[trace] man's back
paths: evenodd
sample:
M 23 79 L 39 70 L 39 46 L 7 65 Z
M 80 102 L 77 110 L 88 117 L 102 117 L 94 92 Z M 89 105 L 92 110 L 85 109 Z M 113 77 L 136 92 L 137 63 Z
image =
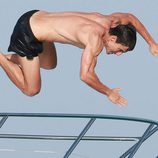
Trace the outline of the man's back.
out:
M 40 11 L 31 17 L 30 22 L 32 30 L 36 37 L 41 41 L 46 41 L 55 42 L 66 43 L 78 46 L 79 47 L 84 48 L 86 44 L 89 39 L 89 34 L 93 33 L 94 31 L 98 33 L 103 35 L 105 32 L 105 30 L 102 24 L 103 24 L 102 16 L 100 16 L 96 14 L 71 12 L 57 13 L 51 13 Z M 97 21 L 92 21 L 93 17 Z M 107 20 L 104 17 L 105 21 Z

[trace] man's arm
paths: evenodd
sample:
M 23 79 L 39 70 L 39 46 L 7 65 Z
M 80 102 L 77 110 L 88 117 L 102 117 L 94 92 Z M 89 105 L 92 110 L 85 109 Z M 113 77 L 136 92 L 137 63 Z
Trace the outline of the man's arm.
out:
M 81 61 L 81 65 L 80 76 L 82 81 L 83 81 L 91 87 L 101 93 L 107 96 L 111 102 L 115 103 L 116 104 L 124 106 L 127 105 L 127 100 L 126 100 L 122 97 L 119 94 L 120 89 L 119 88 L 113 89 L 111 89 L 102 83 L 97 76 L 94 70 L 97 62 L 97 57 L 98 56 L 94 55 L 99 53 L 95 53 L 94 49 L 89 45 L 87 45 L 83 53 Z M 96 52 L 100 52 L 102 50 L 96 50 Z
M 136 29 L 137 32 L 143 37 L 150 47 L 151 53 L 154 55 L 158 55 L 158 46 L 150 34 L 145 27 L 139 20 L 137 17 L 132 14 L 128 13 L 114 13 L 110 15 L 112 19 L 116 19 L 115 18 L 119 19 L 119 23 L 124 25 L 129 24 L 133 25 Z M 118 24 L 118 21 L 117 22 Z
M 101 93 L 108 96 L 110 91 L 110 88 L 109 88 L 105 85 L 101 83 L 94 70 L 95 67 L 97 62 L 97 57 L 94 57 L 89 54 L 91 54 L 87 47 L 86 48 L 84 51 L 81 61 L 81 65 L 80 74 L 81 80 L 88 84 L 88 85 L 96 90 Z

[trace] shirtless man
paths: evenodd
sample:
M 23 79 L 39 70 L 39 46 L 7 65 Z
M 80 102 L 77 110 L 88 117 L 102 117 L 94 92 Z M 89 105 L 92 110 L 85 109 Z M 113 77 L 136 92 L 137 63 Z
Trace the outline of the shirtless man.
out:
M 97 13 L 66 12 L 58 13 L 53 13 L 42 11 L 35 10 L 25 13 L 18 21 L 13 32 L 8 50 L 15 53 L 6 55 L 0 53 L 0 64 L 12 82 L 25 94 L 29 96 L 33 96 L 40 92 L 41 86 L 40 68 L 49 69 L 54 69 L 57 65 L 57 61 L 56 50 L 53 42 L 59 42 L 74 45 L 78 47 L 83 48 L 83 52 L 81 60 L 80 79 L 99 92 L 107 96 L 113 103 L 123 106 L 127 105 L 127 100 L 120 96 L 120 88 L 111 89 L 102 83 L 96 75 L 95 70 L 98 55 L 102 52 L 103 48 L 105 47 L 107 54 L 113 54 L 120 55 L 134 48 L 136 41 L 136 31 L 142 36 L 149 45 L 152 54 L 156 56 L 158 53 L 158 46 L 143 25 L 134 15 L 126 13 L 116 13 L 109 15 L 104 15 Z

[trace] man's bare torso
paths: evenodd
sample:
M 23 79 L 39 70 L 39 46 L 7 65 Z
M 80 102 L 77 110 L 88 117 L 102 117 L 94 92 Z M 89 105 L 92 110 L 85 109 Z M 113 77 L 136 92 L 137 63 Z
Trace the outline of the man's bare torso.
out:
M 98 32 L 103 35 L 105 34 L 105 30 L 104 27 L 106 27 L 109 21 L 106 17 L 100 14 L 92 13 L 67 12 L 59 13 L 51 13 L 40 11 L 33 15 L 30 21 L 31 27 L 33 32 L 37 38 L 41 41 L 57 42 L 71 44 L 77 46 L 81 48 L 84 48 L 86 44 L 89 39 L 89 35 L 94 31 Z

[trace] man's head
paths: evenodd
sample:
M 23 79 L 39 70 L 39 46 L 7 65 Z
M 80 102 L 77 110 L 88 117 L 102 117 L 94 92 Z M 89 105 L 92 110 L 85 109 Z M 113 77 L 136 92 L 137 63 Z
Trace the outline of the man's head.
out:
M 132 25 L 128 24 L 129 25 L 118 25 L 118 26 L 114 28 L 110 28 L 108 37 L 107 38 L 105 44 L 106 49 L 107 53 L 108 54 L 112 54 L 121 55 L 121 54 L 126 52 L 129 51 L 133 50 L 136 44 L 136 30 Z

